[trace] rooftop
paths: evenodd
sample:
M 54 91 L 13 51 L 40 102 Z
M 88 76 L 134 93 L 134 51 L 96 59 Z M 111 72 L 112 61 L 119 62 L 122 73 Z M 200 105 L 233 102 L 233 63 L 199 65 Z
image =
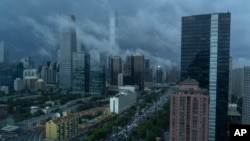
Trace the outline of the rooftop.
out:
M 17 130 L 18 129 L 20 128 L 18 126 L 8 125 L 0 129 L 3 131 L 12 132 Z
M 199 82 L 198 81 L 194 79 L 188 79 L 190 78 L 186 79 L 179 84 L 186 85 L 199 85 Z

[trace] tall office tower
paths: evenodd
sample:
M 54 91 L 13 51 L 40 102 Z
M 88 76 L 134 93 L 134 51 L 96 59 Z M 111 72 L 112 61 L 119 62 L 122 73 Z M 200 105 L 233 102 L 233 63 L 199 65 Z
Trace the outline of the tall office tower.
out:
M 0 44 L 0 63 L 8 63 L 9 61 L 9 53 L 6 47 L 6 43 L 3 41 L 1 41 Z
M 208 124 L 209 98 L 208 93 L 206 89 L 200 89 L 198 85 L 200 84 L 195 80 L 193 79 L 187 79 L 180 83 L 180 88 L 176 91 L 170 96 L 170 132 L 169 130 L 170 136 L 170 141 L 208 141 Z
M 14 80 L 17 78 L 23 78 L 23 67 L 22 63 L 10 63 L 8 64 L 0 63 L 0 85 L 4 86 L 8 86 L 10 90 L 13 90 L 14 86 Z
M 48 84 L 56 84 L 56 74 L 57 72 L 56 67 L 56 63 L 54 62 L 55 63 L 50 63 L 50 65 L 48 69 Z
M 231 103 L 232 93 L 232 58 L 230 55 L 229 68 L 229 84 L 228 97 L 228 102 Z
M 107 77 L 109 72 L 108 71 L 108 60 L 107 53 L 105 52 L 101 52 L 100 55 L 100 67 L 104 68 L 105 74 L 105 80 L 106 82 L 106 77 Z
M 243 69 L 243 77 L 242 94 L 243 99 L 242 102 L 242 124 L 250 124 L 250 94 L 249 96 L 250 90 L 250 66 L 245 66 Z
M 243 85 L 244 73 L 244 69 L 242 68 L 236 68 L 232 70 L 232 95 L 239 97 L 240 97 L 244 96 L 242 95 L 243 91 Z
M 105 68 L 106 70 L 108 61 L 107 59 L 109 59 L 107 57 L 107 53 L 105 52 L 101 52 L 100 55 L 100 66 Z
M 44 63 L 41 69 L 40 73 L 40 77 L 46 85 L 47 83 L 48 85 L 48 79 L 49 81 L 48 74 L 50 63 L 49 61 L 48 61 Z
M 61 88 L 68 89 L 72 87 L 72 54 L 77 51 L 76 40 L 76 30 L 74 26 L 75 18 L 73 15 L 67 15 L 69 14 L 65 15 L 64 14 L 65 22 L 61 24 L 60 43 L 60 51 L 61 51 L 60 55 L 59 77 L 59 85 Z
M 24 57 L 26 58 L 22 58 L 21 61 L 23 64 L 24 69 L 33 69 L 34 67 L 34 61 L 32 61 L 31 57 Z
M 131 74 L 131 56 L 127 56 L 125 59 L 123 66 L 123 70 L 124 74 Z
M 111 59 L 111 85 L 118 85 L 118 74 L 122 72 L 122 61 L 120 57 L 118 56 L 113 56 Z
M 223 141 L 228 140 L 227 132 L 228 122 L 227 112 L 228 106 L 228 99 L 229 63 L 230 41 L 230 13 L 216 13 L 212 14 L 208 14 L 191 16 L 183 17 L 182 20 L 181 63 L 181 81 L 189 77 L 195 79 L 199 82 L 201 87 L 208 89 L 210 98 L 209 111 L 209 141 Z
M 132 84 L 135 85 L 139 86 L 139 90 L 144 90 L 144 55 L 143 55 L 139 53 L 136 53 L 131 56 L 131 74 Z
M 103 67 L 99 67 L 99 68 L 92 70 L 91 69 L 90 76 L 90 94 L 96 94 L 104 96 L 106 95 L 106 84 L 105 75 L 105 71 Z
M 156 83 L 163 83 L 163 70 L 161 66 L 158 66 L 156 72 Z
M 72 81 L 72 89 L 73 93 L 81 93 L 81 94 L 89 92 L 89 86 L 90 81 L 89 77 L 90 73 L 90 55 L 86 52 L 83 51 L 73 52 L 73 67 L 72 72 L 73 70 Z
M 143 81 L 147 82 L 151 82 L 152 80 L 150 74 L 151 76 L 150 69 L 150 60 L 149 59 L 145 59 L 145 71 L 144 76 L 145 80 Z
M 114 11 L 112 11 L 110 15 L 109 24 L 110 35 L 109 36 L 110 44 L 113 50 L 114 49 L 117 47 L 116 35 L 117 36 L 118 16 L 118 12 Z

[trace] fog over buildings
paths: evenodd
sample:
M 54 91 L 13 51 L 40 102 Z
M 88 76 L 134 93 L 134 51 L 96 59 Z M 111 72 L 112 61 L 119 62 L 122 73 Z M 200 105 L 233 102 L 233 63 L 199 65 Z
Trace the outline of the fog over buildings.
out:
M 247 52 L 249 52 L 249 32 L 245 27 L 250 21 L 248 18 L 243 18 L 249 16 L 249 12 L 246 12 L 248 2 L 238 2 L 231 0 L 227 0 L 208 2 L 199 0 L 195 2 L 189 0 L 185 1 L 177 0 L 167 0 L 152 2 L 150 0 L 124 1 L 119 0 L 101 1 L 94 0 L 92 1 L 80 1 L 76 3 L 65 1 L 54 0 L 53 2 L 48 0 L 39 1 L 37 0 L 26 0 L 21 2 L 13 1 L 0 1 L 0 14 L 2 18 L 0 30 L 0 39 L 9 43 L 10 53 L 10 60 L 19 60 L 27 55 L 27 49 L 29 54 L 36 62 L 50 59 L 57 60 L 53 54 L 59 49 L 59 39 L 60 25 L 63 19 L 61 15 L 68 13 L 75 15 L 77 19 L 76 24 L 77 33 L 79 36 L 79 40 L 82 40 L 93 57 L 93 61 L 96 62 L 99 60 L 99 52 L 104 51 L 117 51 L 127 55 L 137 51 L 143 53 L 145 57 L 151 59 L 153 64 L 164 66 L 180 65 L 180 51 L 181 17 L 191 15 L 204 13 L 225 12 L 229 11 L 232 13 L 231 54 L 233 58 L 233 68 L 243 66 L 250 63 L 250 59 Z M 120 50 L 112 50 L 109 41 L 109 19 L 111 11 L 117 11 L 119 14 L 119 34 L 117 38 Z

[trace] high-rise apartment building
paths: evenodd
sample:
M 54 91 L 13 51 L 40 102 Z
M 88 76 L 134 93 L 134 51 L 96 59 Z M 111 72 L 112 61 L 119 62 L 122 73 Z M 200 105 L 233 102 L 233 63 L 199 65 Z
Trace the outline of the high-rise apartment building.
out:
M 208 89 L 210 98 L 209 111 L 209 141 L 223 141 L 228 140 L 228 136 L 227 132 L 228 128 L 228 121 L 227 112 L 228 107 L 229 63 L 230 41 L 230 19 L 231 15 L 228 11 L 228 13 L 219 13 L 199 15 L 189 16 L 182 18 L 182 27 L 181 50 L 181 81 L 189 77 L 193 78 L 199 81 L 201 87 Z
M 111 85 L 118 85 L 118 74 L 122 72 L 122 62 L 121 57 L 117 56 L 113 56 L 111 59 Z
M 6 47 L 6 43 L 3 41 L 1 41 L 0 44 L 0 63 L 8 63 L 9 61 L 9 53 Z
M 72 15 L 67 14 L 65 15 L 64 16 L 65 20 L 62 24 L 61 26 L 60 41 L 60 55 L 59 77 L 59 85 L 61 88 L 68 89 L 72 87 L 72 54 L 77 51 L 76 36 L 76 30 L 74 25 L 75 19 L 76 18 Z
M 139 86 L 139 90 L 144 90 L 144 55 L 143 55 L 139 53 L 136 53 L 131 56 L 131 76 L 132 84 L 135 85 Z
M 170 137 L 170 141 L 208 141 L 208 119 L 209 103 L 208 105 L 209 98 L 207 90 L 199 88 L 199 84 L 196 80 L 192 79 L 187 79 L 180 83 L 180 88 L 173 93 L 170 97 L 170 132 L 169 130 Z

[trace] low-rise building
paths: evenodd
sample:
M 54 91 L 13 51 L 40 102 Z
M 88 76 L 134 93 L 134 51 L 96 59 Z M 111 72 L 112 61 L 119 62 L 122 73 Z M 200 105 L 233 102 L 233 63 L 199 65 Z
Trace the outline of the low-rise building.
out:
M 116 113 L 118 114 L 129 108 L 135 104 L 136 104 L 137 98 L 136 88 L 132 86 L 128 86 L 124 87 L 119 87 L 119 93 L 115 95 L 116 96 L 110 98 L 110 112 L 112 113 Z
M 48 121 L 46 124 L 46 138 L 49 138 L 54 139 L 58 141 L 64 141 L 68 140 L 77 135 L 78 131 L 79 118 L 75 116 L 65 116 L 67 117 L 60 118 L 53 120 Z
M 241 124 L 241 114 L 238 112 L 237 108 L 237 104 L 230 103 L 229 105 L 228 103 L 228 113 L 229 123 L 232 124 Z

